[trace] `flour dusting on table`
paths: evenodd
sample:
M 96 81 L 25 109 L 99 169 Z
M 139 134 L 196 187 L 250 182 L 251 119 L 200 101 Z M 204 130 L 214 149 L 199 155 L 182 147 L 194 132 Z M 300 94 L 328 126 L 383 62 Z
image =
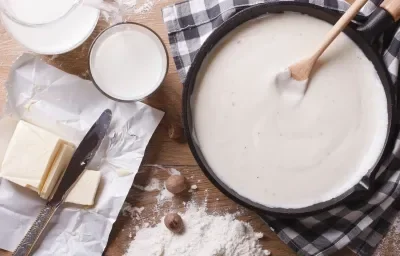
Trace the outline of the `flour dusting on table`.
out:
M 95 7 L 101 10 L 102 15 L 105 20 L 111 24 L 113 24 L 121 22 L 126 21 L 126 17 L 132 14 L 141 15 L 146 14 L 153 9 L 154 5 L 161 0 L 146 0 L 142 1 L 136 0 L 108 0 L 100 3 L 96 0 L 85 0 L 89 3 Z
M 400 215 L 398 216 L 397 216 L 392 225 L 389 231 L 381 242 L 374 254 L 374 256 L 380 256 L 397 255 L 396 252 L 400 252 Z
M 140 217 L 141 214 L 144 209 L 144 207 L 134 207 L 131 205 L 127 203 L 124 203 L 123 208 L 122 206 L 122 211 L 124 216 L 130 215 L 132 218 L 136 217 Z
M 161 190 L 163 186 L 161 182 L 159 182 L 161 181 L 155 178 L 152 178 L 149 184 L 145 187 L 144 188 L 145 191 L 150 191 Z
M 158 196 L 157 197 L 157 204 L 160 205 L 161 205 L 167 201 L 170 201 L 174 196 L 174 194 L 168 191 L 165 187 L 165 185 L 161 190 Z
M 263 250 L 258 240 L 263 237 L 263 233 L 256 233 L 249 224 L 235 219 L 234 215 L 230 214 L 226 214 L 221 216 L 207 213 L 205 207 L 199 207 L 191 203 L 186 209 L 185 213 L 181 214 L 185 227 L 184 233 L 180 235 L 176 235 L 167 229 L 162 221 L 154 227 L 144 228 L 138 231 L 134 240 L 130 245 L 124 256 L 134 256 L 138 255 L 145 256 L 188 256 L 199 255 L 222 256 L 259 256 L 270 255 L 269 250 Z

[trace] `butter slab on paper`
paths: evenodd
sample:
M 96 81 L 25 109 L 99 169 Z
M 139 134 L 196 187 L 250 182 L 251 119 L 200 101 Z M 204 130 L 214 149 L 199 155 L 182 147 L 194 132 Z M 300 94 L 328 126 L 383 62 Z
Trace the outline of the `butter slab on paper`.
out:
M 68 195 L 65 202 L 77 204 L 82 205 L 90 206 L 94 205 L 94 201 L 100 183 L 101 177 L 101 173 L 98 171 L 89 170 L 85 170 L 81 177 L 73 188 Z
M 66 144 L 64 144 L 60 150 L 54 161 L 48 174 L 42 189 L 40 192 L 40 196 L 44 199 L 48 199 L 51 194 L 52 194 L 53 190 L 64 173 L 69 164 L 74 152 L 75 151 L 73 146 Z
M 0 176 L 24 187 L 32 188 L 32 189 L 40 191 L 55 159 L 64 141 L 59 137 L 43 129 L 21 120 L 18 124 L 6 151 L 1 168 Z
M 87 168 L 100 171 L 102 176 L 94 207 L 89 209 L 72 205 L 66 205 L 56 213 L 55 220 L 47 231 L 39 247 L 35 248 L 35 255 L 46 256 L 61 256 L 80 255 L 101 256 L 107 244 L 111 229 L 120 212 L 122 206 L 129 191 L 142 160 L 148 143 L 165 113 L 140 102 L 130 103 L 115 102 L 102 95 L 90 81 L 66 73 L 44 62 L 38 57 L 29 54 L 25 54 L 18 58 L 11 68 L 8 80 L 5 83 L 7 95 L 7 106 L 5 114 L 20 117 L 32 124 L 39 125 L 50 132 L 56 133 L 77 146 L 101 113 L 107 108 L 113 110 L 113 119 L 110 130 L 93 159 Z M 34 192 L 14 184 L 0 177 L 0 248 L 11 251 L 15 249 L 32 224 L 46 202 Z M 131 174 L 121 177 L 117 173 L 118 169 L 128 170 Z M 24 106 L 30 102 L 35 102 L 28 110 Z M 0 132 L 0 137 L 6 133 Z

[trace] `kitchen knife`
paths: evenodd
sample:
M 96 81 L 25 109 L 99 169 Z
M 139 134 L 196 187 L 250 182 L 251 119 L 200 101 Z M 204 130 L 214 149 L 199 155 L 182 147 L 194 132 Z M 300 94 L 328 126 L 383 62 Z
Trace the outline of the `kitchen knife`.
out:
M 111 110 L 105 110 L 96 122 L 91 128 L 82 141 L 75 152 L 64 174 L 58 187 L 51 200 L 47 202 L 44 208 L 42 209 L 37 218 L 21 242 L 13 253 L 14 256 L 26 256 L 31 255 L 33 249 L 38 239 L 57 210 L 62 204 L 75 183 L 77 182 L 88 164 L 92 159 L 106 134 L 111 122 L 112 114 Z

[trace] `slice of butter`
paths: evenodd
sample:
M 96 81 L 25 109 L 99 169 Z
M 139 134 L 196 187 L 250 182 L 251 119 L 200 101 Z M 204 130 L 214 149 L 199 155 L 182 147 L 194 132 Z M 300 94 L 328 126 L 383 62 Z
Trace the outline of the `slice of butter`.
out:
M 67 197 L 65 201 L 66 202 L 77 204 L 90 206 L 95 204 L 94 203 L 96 195 L 101 179 L 101 173 L 98 171 L 89 170 L 85 170 L 84 172 L 74 187 L 70 192 Z
M 62 146 L 65 142 L 59 137 L 38 127 L 23 121 L 19 121 L 19 122 L 9 144 L 4 158 L 2 163 L 0 176 L 22 186 L 41 191 L 50 170 L 54 161 Z
M 45 182 L 39 194 L 43 199 L 48 199 L 51 194 L 52 194 L 53 190 L 56 186 L 57 185 L 60 178 L 64 173 L 69 163 L 70 162 L 74 152 L 74 147 L 70 145 L 66 144 L 64 144 L 55 159 L 48 174 Z

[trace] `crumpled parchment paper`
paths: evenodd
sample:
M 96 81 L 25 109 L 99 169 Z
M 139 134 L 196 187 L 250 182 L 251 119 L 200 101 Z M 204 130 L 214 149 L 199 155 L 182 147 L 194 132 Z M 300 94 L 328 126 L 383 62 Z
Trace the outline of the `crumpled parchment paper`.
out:
M 7 117 L 26 120 L 56 134 L 77 145 L 83 138 L 92 125 L 106 107 L 113 111 L 113 119 L 109 133 L 102 143 L 99 150 L 88 168 L 101 171 L 102 179 L 96 198 L 96 204 L 93 208 L 81 207 L 70 204 L 63 206 L 54 217 L 46 230 L 34 255 L 68 256 L 101 255 L 106 246 L 111 229 L 130 189 L 143 157 L 146 146 L 165 113 L 141 103 L 117 103 L 104 96 L 88 81 L 66 73 L 44 62 L 38 57 L 25 53 L 12 66 L 6 86 L 8 96 L 5 110 L 0 119 L 0 164 L 16 124 Z M 45 202 L 34 192 L 14 184 L 4 179 L 0 179 L 0 248 L 10 251 L 14 250 L 34 221 Z M 25 153 L 21 152 L 21 162 Z

